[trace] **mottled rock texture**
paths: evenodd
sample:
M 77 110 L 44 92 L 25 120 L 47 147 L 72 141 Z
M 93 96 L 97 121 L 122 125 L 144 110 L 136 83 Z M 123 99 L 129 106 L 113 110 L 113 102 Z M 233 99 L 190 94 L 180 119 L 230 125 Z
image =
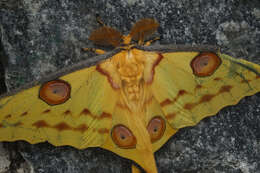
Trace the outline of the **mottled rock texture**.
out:
M 260 0 L 218 0 L 214 1 L 204 0 L 91 0 L 70 1 L 66 0 L 59 1 L 47 0 L 0 0 L 0 27 L 1 61 L 5 66 L 5 76 L 7 88 L 11 89 L 46 75 L 63 67 L 67 67 L 86 58 L 91 58 L 94 54 L 81 52 L 81 48 L 94 46 L 87 38 L 93 29 L 97 28 L 96 15 L 100 16 L 106 24 L 116 28 L 124 33 L 129 31 L 133 23 L 139 19 L 147 17 L 154 18 L 160 23 L 159 33 L 161 37 L 160 44 L 207 44 L 220 46 L 223 52 L 238 58 L 243 58 L 260 64 Z M 159 173 L 260 173 L 260 93 L 242 100 L 238 105 L 226 108 L 220 111 L 217 116 L 205 119 L 195 127 L 186 128 L 181 130 L 173 137 L 155 154 Z M 104 173 L 130 173 L 131 161 L 122 158 L 110 152 L 99 149 L 78 150 L 70 147 L 54 147 L 48 144 L 41 144 L 33 145 L 23 142 L 17 143 L 5 143 L 6 149 L 13 156 L 18 156 L 14 152 L 21 153 L 25 160 L 11 157 L 9 171 L 17 172 L 21 171 L 28 172 L 29 168 L 38 173 L 47 172 L 52 173 Z

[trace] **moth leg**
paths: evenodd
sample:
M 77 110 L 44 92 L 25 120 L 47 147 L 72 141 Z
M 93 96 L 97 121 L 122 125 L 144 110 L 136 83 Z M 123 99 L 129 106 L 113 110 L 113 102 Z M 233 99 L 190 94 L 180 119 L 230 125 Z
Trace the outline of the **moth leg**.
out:
M 97 16 L 96 19 L 98 23 L 102 26 L 106 26 L 99 16 Z
M 141 173 L 141 170 L 138 168 L 133 164 L 132 165 L 132 173 Z
M 144 45 L 147 46 L 151 45 L 151 43 L 155 41 L 160 39 L 160 37 L 157 37 L 153 38 L 153 39 L 146 42 L 145 43 Z
M 105 50 L 93 48 L 82 48 L 83 51 L 91 51 L 96 53 L 97 54 L 102 55 L 100 54 L 104 54 L 107 52 Z

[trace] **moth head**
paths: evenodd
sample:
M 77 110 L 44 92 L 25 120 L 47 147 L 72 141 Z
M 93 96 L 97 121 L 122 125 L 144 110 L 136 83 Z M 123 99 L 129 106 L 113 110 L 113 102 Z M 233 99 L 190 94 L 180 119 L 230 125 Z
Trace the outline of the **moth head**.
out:
M 123 45 L 127 47 L 131 44 L 132 39 L 136 41 L 138 41 L 138 45 L 139 43 L 143 44 L 144 40 L 145 40 L 156 31 L 159 25 L 157 21 L 153 19 L 147 18 L 143 19 L 142 19 L 135 23 L 130 32 L 128 35 L 123 35 L 118 31 L 116 29 L 109 27 L 105 25 L 101 22 L 103 26 L 93 31 L 90 36 L 89 39 L 95 43 L 95 44 L 105 46 L 109 46 L 118 47 Z

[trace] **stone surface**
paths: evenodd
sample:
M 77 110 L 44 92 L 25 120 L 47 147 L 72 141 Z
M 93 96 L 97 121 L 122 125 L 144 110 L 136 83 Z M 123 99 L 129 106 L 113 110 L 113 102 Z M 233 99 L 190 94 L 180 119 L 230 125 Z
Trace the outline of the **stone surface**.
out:
M 5 150 L 7 149 L 3 148 L 3 144 L 1 142 L 0 147 L 0 173 L 3 173 L 7 171 L 10 166 L 10 159 L 8 154 L 10 154 Z
M 88 37 L 93 29 L 99 27 L 95 20 L 97 13 L 106 24 L 116 28 L 124 33 L 128 32 L 134 22 L 141 18 L 148 17 L 157 19 L 160 24 L 159 33 L 161 37 L 160 44 L 202 44 L 219 45 L 225 53 L 238 58 L 244 58 L 254 62 L 260 64 L 260 24 L 259 20 L 260 2 L 256 0 L 247 1 L 235 0 L 228 1 L 224 0 L 213 1 L 203 0 L 180 0 L 176 1 L 166 0 L 162 1 L 140 0 L 80 0 L 76 1 L 30 0 L 2 0 L 0 4 L 0 29 L 1 45 L 9 62 L 6 68 L 6 85 L 11 89 L 33 80 L 64 67 L 69 66 L 83 59 L 90 58 L 93 54 L 80 52 L 81 48 L 93 46 Z M 207 118 L 194 127 L 182 129 L 173 137 L 155 154 L 158 167 L 160 173 L 185 173 L 197 172 L 204 173 L 260 173 L 260 94 L 257 95 L 243 99 L 238 105 L 226 108 L 219 112 L 217 116 Z M 110 152 L 99 149 L 78 150 L 70 147 L 54 147 L 48 144 L 31 145 L 20 141 L 19 146 L 20 151 L 35 172 L 49 172 L 78 173 L 85 172 L 96 173 L 111 172 L 115 173 L 130 172 L 131 161 L 122 158 Z

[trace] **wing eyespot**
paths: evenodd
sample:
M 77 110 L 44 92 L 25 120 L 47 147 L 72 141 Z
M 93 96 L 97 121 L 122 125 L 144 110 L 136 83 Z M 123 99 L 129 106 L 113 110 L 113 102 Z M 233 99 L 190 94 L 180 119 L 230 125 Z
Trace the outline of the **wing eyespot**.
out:
M 39 91 L 39 98 L 45 102 L 50 105 L 56 105 L 64 103 L 70 98 L 71 87 L 70 86 L 66 81 L 61 80 L 57 79 L 59 80 L 55 80 L 44 83 L 41 87 Z
M 137 142 L 135 137 L 131 131 L 125 126 L 120 124 L 115 126 L 114 126 L 112 130 L 111 136 L 112 138 L 114 143 L 119 147 L 125 149 L 135 148 Z
M 221 64 L 221 60 L 215 53 L 205 52 L 206 53 L 201 53 L 192 60 L 190 64 L 194 74 L 199 77 L 204 77 L 212 75 L 220 65 Z
M 151 142 L 153 143 L 159 140 L 163 135 L 165 131 L 166 125 L 165 121 L 162 117 L 158 116 L 154 117 L 149 121 L 149 122 L 147 126 L 148 134 L 149 132 Z

